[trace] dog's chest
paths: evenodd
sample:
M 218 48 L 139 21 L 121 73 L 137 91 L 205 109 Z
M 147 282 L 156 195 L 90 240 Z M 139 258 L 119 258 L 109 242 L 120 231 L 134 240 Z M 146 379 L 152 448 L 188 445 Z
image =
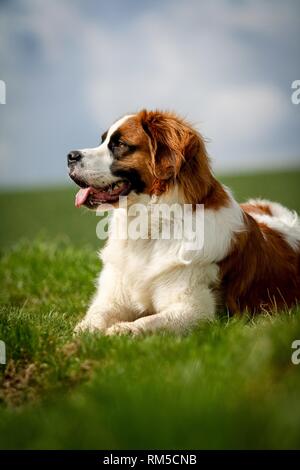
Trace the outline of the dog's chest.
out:
M 111 263 L 118 274 L 117 276 L 124 298 L 131 304 L 135 305 L 138 310 L 149 311 L 153 310 L 153 298 L 155 294 L 155 289 L 164 282 L 164 278 L 171 266 L 175 263 L 172 244 L 157 240 L 138 240 L 110 241 L 102 253 L 102 258 L 104 263 Z

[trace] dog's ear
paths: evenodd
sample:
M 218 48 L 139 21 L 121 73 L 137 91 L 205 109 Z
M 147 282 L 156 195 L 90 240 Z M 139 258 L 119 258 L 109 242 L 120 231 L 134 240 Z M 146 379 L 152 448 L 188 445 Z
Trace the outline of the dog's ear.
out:
M 194 204 L 199 202 L 207 194 L 211 179 L 211 175 L 209 161 L 206 151 L 205 142 L 201 135 L 196 131 L 187 123 L 174 114 L 156 111 L 147 111 L 145 110 L 140 113 L 141 122 L 144 132 L 147 134 L 151 153 L 151 167 L 154 178 L 153 187 L 153 193 L 160 194 L 165 191 L 172 182 L 177 181 L 181 187 L 186 201 Z
M 159 180 L 168 180 L 175 179 L 179 173 L 182 164 L 185 159 L 186 149 L 189 138 L 189 133 L 187 127 L 174 116 L 170 113 L 162 113 L 158 111 L 147 111 L 145 110 L 141 112 L 141 122 L 144 130 L 148 137 L 151 153 L 153 175 Z

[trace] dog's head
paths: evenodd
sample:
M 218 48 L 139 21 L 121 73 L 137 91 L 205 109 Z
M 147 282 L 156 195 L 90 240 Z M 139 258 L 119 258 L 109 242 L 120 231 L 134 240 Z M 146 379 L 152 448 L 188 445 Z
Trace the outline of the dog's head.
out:
M 137 201 L 140 195 L 146 195 L 150 197 L 155 194 L 159 196 L 167 192 L 177 184 L 185 202 L 194 204 L 199 203 L 208 192 L 211 176 L 208 159 L 205 148 L 204 140 L 191 126 L 182 119 L 171 113 L 165 112 L 144 110 L 136 114 L 126 116 L 116 122 L 103 134 L 101 143 L 98 147 L 71 151 L 68 156 L 69 175 L 81 188 L 76 197 L 76 207 L 84 205 L 95 210 L 105 204 L 117 205 L 120 196 L 128 196 L 129 201 Z

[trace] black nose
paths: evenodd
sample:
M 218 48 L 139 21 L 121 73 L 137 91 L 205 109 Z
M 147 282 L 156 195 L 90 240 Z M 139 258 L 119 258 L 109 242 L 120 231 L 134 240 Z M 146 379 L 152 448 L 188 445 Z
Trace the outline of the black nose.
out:
M 68 163 L 69 165 L 73 163 L 75 163 L 81 160 L 82 158 L 82 154 L 81 152 L 77 150 L 72 150 L 67 156 Z

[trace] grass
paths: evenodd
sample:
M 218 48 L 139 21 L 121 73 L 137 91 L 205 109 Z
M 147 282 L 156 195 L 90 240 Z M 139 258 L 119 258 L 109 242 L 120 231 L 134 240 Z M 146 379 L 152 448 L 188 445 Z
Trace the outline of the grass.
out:
M 55 191 L 14 192 L 0 195 L 1 226 L 0 301 L 0 339 L 5 340 L 7 349 L 7 365 L 0 365 L 0 448 L 55 448 L 62 449 L 111 448 L 300 448 L 300 367 L 291 363 L 291 343 L 300 337 L 300 308 L 272 316 L 263 315 L 253 320 L 245 318 L 219 318 L 213 325 L 202 325 L 189 336 L 155 335 L 138 339 L 103 337 L 87 334 L 76 339 L 71 334 L 76 322 L 83 314 L 94 288 L 93 282 L 100 267 L 95 248 L 100 245 L 95 236 L 96 217 L 89 213 L 84 214 L 72 208 L 73 190 L 63 189 Z M 300 172 L 251 175 L 222 179 L 231 186 L 239 199 L 255 195 L 274 198 L 300 211 Z

